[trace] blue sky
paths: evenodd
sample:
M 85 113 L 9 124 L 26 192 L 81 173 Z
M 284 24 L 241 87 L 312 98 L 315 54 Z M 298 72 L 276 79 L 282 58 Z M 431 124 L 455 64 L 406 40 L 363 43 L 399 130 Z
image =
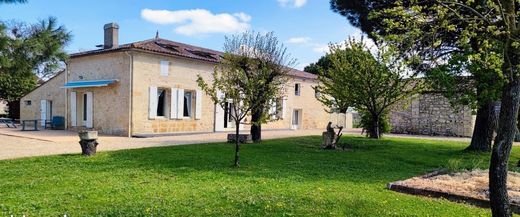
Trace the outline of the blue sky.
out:
M 301 69 L 306 65 L 319 59 L 325 53 L 327 42 L 340 42 L 350 35 L 359 36 L 359 31 L 349 25 L 346 19 L 330 10 L 328 0 L 263 0 L 259 1 L 247 0 L 95 0 L 86 1 L 53 0 L 29 0 L 28 4 L 0 5 L 0 20 L 20 20 L 25 22 L 32 23 L 50 16 L 58 18 L 59 23 L 66 26 L 73 34 L 73 40 L 67 48 L 68 52 L 74 52 L 95 49 L 95 45 L 103 43 L 103 24 L 116 21 L 120 26 L 120 43 L 126 43 L 153 38 L 157 29 L 162 38 L 218 50 L 222 50 L 224 36 L 248 29 L 263 32 L 272 31 L 287 47 L 292 56 L 297 59 L 298 63 L 295 67 Z

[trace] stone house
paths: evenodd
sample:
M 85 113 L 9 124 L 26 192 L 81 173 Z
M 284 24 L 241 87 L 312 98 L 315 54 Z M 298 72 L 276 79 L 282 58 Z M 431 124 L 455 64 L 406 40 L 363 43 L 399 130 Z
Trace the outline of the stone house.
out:
M 210 80 L 212 73 L 222 54 L 221 52 L 163 39 L 158 37 L 148 40 L 119 45 L 118 40 L 118 25 L 114 23 L 104 25 L 104 44 L 102 49 L 71 54 L 66 69 L 22 98 L 20 102 L 21 110 L 21 120 L 49 120 L 54 116 L 63 116 L 66 121 L 66 129 L 77 130 L 86 128 L 100 131 L 100 133 L 125 136 L 138 136 L 154 134 L 197 132 L 210 132 L 234 130 L 229 117 L 229 109 L 214 105 L 210 98 L 201 91 L 196 83 L 197 75 L 201 75 L 205 80 Z M 262 127 L 267 130 L 278 129 L 305 129 L 324 128 L 329 120 L 329 116 L 315 97 L 313 86 L 317 81 L 315 75 L 294 69 L 290 73 L 291 78 L 286 87 L 286 97 L 278 101 L 277 121 L 270 122 Z
M 410 98 L 394 106 L 389 115 L 391 130 L 392 133 L 407 134 L 431 135 L 472 137 L 475 120 L 475 115 L 473 115 L 472 109 L 466 106 L 453 107 L 445 97 L 441 93 L 433 91 L 427 91 Z

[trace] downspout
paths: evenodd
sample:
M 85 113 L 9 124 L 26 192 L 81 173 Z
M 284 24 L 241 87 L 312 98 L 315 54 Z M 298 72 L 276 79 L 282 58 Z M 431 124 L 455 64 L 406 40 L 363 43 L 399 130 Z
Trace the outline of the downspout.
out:
M 68 109 L 69 97 L 68 89 L 66 88 L 64 88 L 65 94 L 65 101 L 64 106 L 65 104 L 65 126 L 64 126 L 67 131 L 68 128 L 68 116 L 69 114 Z M 65 64 L 65 72 L 64 78 L 65 76 L 65 81 L 64 86 L 67 82 L 68 84 L 69 68 L 70 62 L 68 61 L 66 61 Z
M 125 51 L 125 53 L 129 58 L 129 102 L 128 115 L 129 119 L 128 126 L 128 137 L 132 137 L 133 116 L 132 118 L 133 110 L 133 55 L 131 54 L 127 51 Z

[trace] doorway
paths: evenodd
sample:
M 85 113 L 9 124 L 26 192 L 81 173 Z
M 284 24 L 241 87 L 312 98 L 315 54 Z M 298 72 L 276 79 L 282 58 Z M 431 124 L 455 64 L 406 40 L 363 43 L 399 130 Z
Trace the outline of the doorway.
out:
M 44 127 L 45 127 L 46 121 L 52 120 L 53 114 L 52 109 L 52 101 L 50 100 L 41 100 L 40 107 L 40 111 L 41 115 L 40 120 L 41 118 L 41 126 Z
M 83 124 L 86 128 L 93 128 L 93 96 L 92 92 L 87 92 L 83 94 L 83 106 L 82 110 L 83 118 L 82 116 Z
M 294 109 L 293 111 L 292 120 L 292 124 L 291 129 L 300 129 L 301 127 L 301 120 L 302 110 L 300 109 Z

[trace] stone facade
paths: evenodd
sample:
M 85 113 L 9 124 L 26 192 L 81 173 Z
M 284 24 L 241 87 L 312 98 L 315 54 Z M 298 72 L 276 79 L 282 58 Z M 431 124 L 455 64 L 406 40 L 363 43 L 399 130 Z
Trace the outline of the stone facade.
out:
M 60 116 L 65 117 L 66 114 L 65 109 L 65 98 L 66 90 L 59 88 L 64 85 L 66 77 L 66 72 L 62 72 L 57 75 L 41 85 L 20 99 L 20 120 L 41 120 L 41 101 L 44 100 L 50 102 L 48 106 L 52 109 L 45 108 L 48 110 L 46 119 L 50 121 L 53 116 Z
M 92 93 L 93 98 L 92 107 L 93 113 L 92 118 L 93 128 L 104 134 L 119 135 L 128 135 L 129 131 L 129 123 L 130 73 L 131 61 L 130 57 L 123 52 L 115 52 L 98 55 L 94 55 L 71 58 L 67 68 L 67 82 L 110 79 L 118 79 L 115 84 L 105 87 L 92 87 L 67 89 L 66 99 L 67 105 L 67 125 L 69 129 L 75 130 L 79 130 L 86 127 L 86 121 L 84 118 L 84 102 L 86 93 Z M 71 93 L 76 94 L 76 124 L 71 124 Z
M 87 119 L 85 119 L 85 100 L 87 93 L 92 95 L 92 128 L 103 134 L 126 136 L 133 136 L 150 134 L 211 132 L 216 131 L 233 131 L 232 124 L 225 129 L 218 128 L 217 107 L 206 94 L 201 94 L 201 105 L 196 105 L 195 95 L 192 96 L 192 108 L 200 106 L 201 110 L 201 118 L 193 117 L 175 118 L 171 117 L 172 88 L 187 91 L 200 91 L 196 81 L 198 74 L 209 82 L 216 63 L 168 55 L 132 50 L 73 56 L 67 64 L 66 72 L 50 80 L 23 98 L 21 104 L 21 119 L 40 119 L 39 101 L 43 99 L 53 101 L 53 114 L 66 117 L 67 129 L 76 130 L 87 128 Z M 263 130 L 292 129 L 324 129 L 331 116 L 326 112 L 320 102 L 316 99 L 313 87 L 318 80 L 312 78 L 293 76 L 286 85 L 286 99 L 280 119 L 263 125 Z M 160 117 L 150 117 L 150 87 L 160 88 L 166 90 L 165 105 L 165 115 Z M 107 80 L 116 79 L 116 83 L 101 87 L 89 87 L 65 89 L 61 88 L 69 82 Z M 168 75 L 161 75 L 161 62 L 168 62 Z M 72 105 L 71 93 L 75 95 L 75 106 Z M 33 101 L 32 105 L 28 106 L 23 103 L 27 100 Z M 298 115 L 298 124 L 293 123 L 294 115 Z M 295 93 L 295 85 L 299 85 L 299 95 Z M 72 123 L 72 113 L 76 115 L 76 122 Z M 244 130 L 249 126 L 243 126 Z M 70 109 L 76 108 L 75 112 Z
M 429 135 L 454 136 L 471 137 L 472 135 L 475 118 L 470 108 L 462 106 L 458 108 L 452 107 L 447 99 L 439 93 L 432 92 L 428 92 L 410 98 L 396 105 L 389 115 L 392 133 Z

